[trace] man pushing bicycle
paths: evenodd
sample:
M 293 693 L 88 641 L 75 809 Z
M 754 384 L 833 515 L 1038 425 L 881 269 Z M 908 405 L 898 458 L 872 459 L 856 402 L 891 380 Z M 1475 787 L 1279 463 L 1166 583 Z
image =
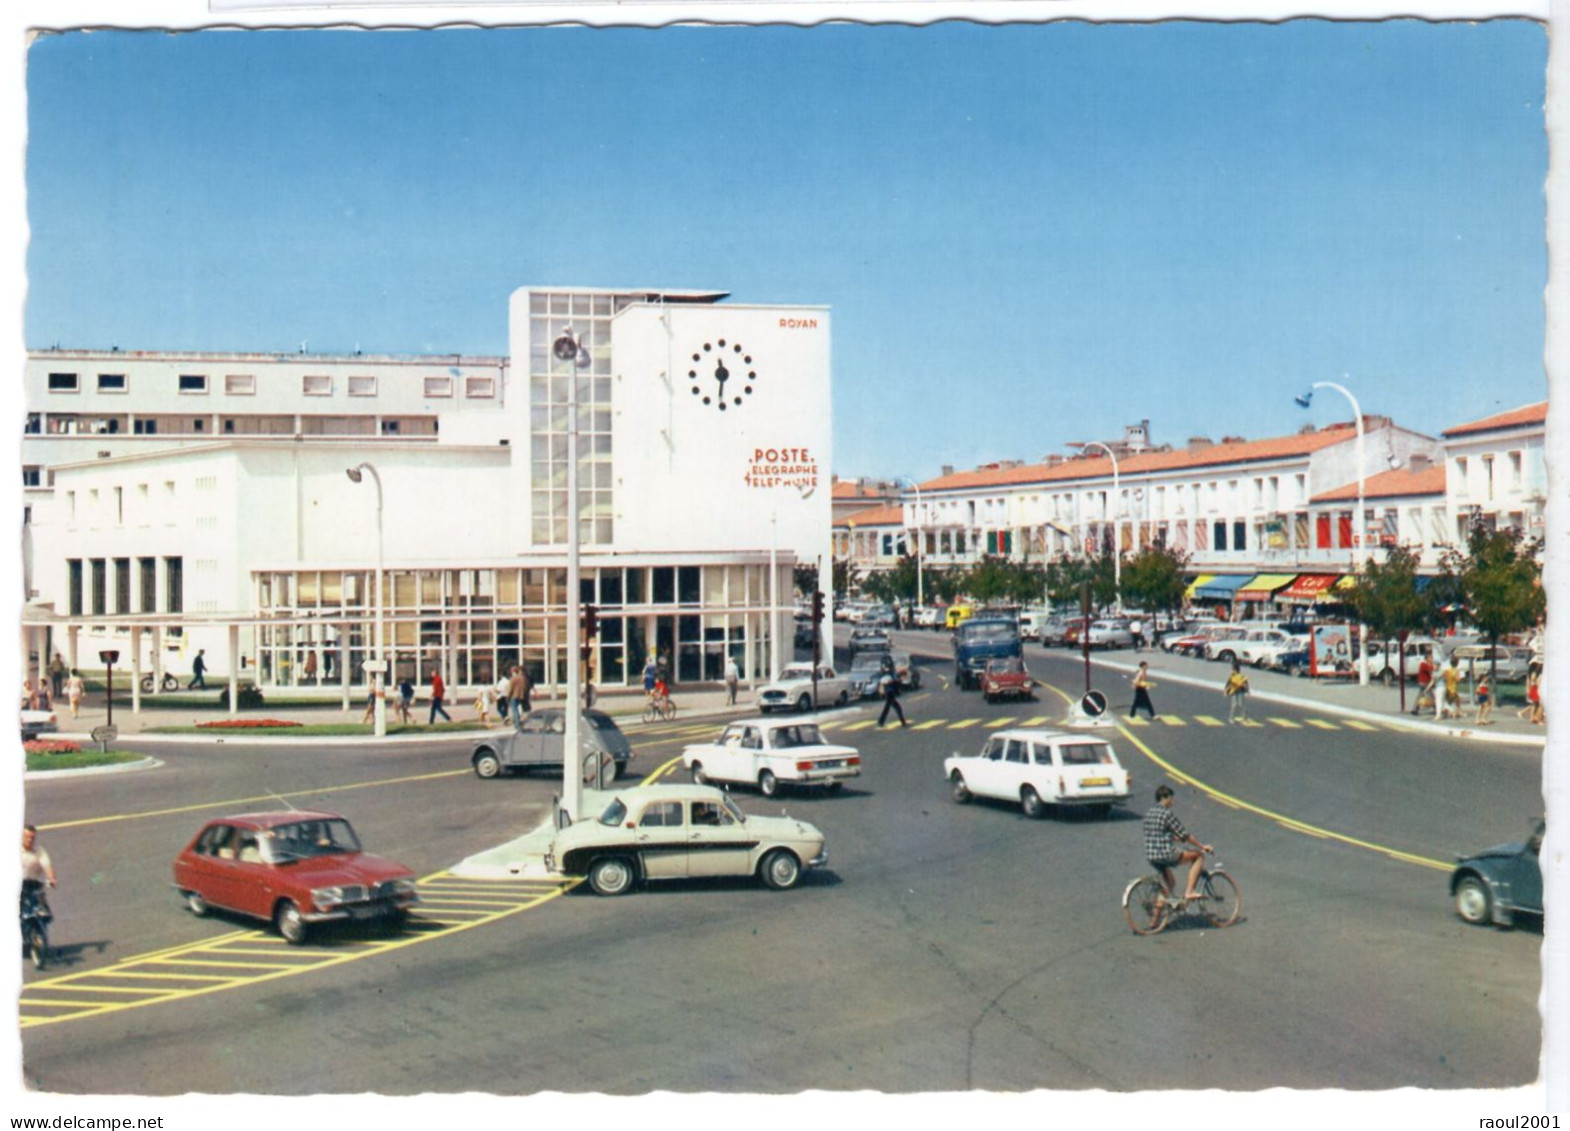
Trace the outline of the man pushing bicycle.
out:
M 1160 874 L 1169 894 L 1173 889 L 1172 868 L 1186 863 L 1191 865 L 1188 872 L 1184 900 L 1195 899 L 1199 894 L 1196 890 L 1203 867 L 1204 857 L 1212 849 L 1189 834 L 1172 809 L 1174 790 L 1163 783 L 1155 791 L 1156 804 L 1145 813 L 1142 829 L 1147 860 Z M 1182 848 L 1185 844 L 1193 846 L 1189 849 Z

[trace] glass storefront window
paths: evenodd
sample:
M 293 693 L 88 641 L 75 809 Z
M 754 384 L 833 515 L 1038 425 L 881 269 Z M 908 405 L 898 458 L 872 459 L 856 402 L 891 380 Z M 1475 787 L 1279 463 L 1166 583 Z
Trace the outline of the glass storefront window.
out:
M 678 603 L 684 605 L 701 605 L 700 587 L 701 571 L 700 567 L 692 566 L 678 567 L 677 573 L 678 593 Z
M 675 604 L 675 567 L 655 567 L 651 570 L 652 576 L 652 595 L 651 600 L 653 604 Z
M 600 603 L 605 606 L 614 607 L 623 605 L 623 577 L 621 568 L 609 567 L 601 570 L 599 575 L 600 585 Z

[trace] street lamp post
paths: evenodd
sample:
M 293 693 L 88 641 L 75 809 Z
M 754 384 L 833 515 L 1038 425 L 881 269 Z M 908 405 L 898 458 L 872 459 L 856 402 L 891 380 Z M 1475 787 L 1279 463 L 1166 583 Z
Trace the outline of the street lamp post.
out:
M 1120 478 L 1119 463 L 1115 453 L 1107 444 L 1097 441 L 1071 443 L 1067 446 L 1079 448 L 1098 448 L 1105 452 L 1111 460 L 1113 477 L 1113 502 L 1111 507 L 1113 527 L 1113 547 L 1115 594 L 1114 607 L 1117 612 L 1121 614 L 1121 553 L 1120 530 L 1117 514 L 1121 502 L 1120 495 Z
M 583 347 L 569 326 L 553 342 L 553 354 L 556 360 L 567 363 L 569 380 L 567 455 L 567 596 L 566 619 L 567 655 L 567 709 L 565 713 L 562 808 L 573 821 L 580 817 L 582 789 L 581 742 L 581 654 L 579 645 L 581 603 L 580 582 L 580 546 L 578 480 L 579 403 L 577 369 Z
M 1365 508 L 1366 465 L 1365 458 L 1365 431 L 1363 418 L 1358 401 L 1348 389 L 1334 382 L 1314 382 L 1306 393 L 1294 398 L 1295 403 L 1305 410 L 1311 406 L 1314 389 L 1329 388 L 1341 393 L 1351 403 L 1356 431 L 1357 489 L 1357 507 L 1353 527 L 1354 548 L 1353 565 L 1356 574 L 1368 563 L 1367 530 Z M 1367 626 L 1360 621 L 1359 626 L 1360 657 L 1359 662 L 1359 684 L 1366 686 L 1369 682 L 1369 668 L 1367 648 Z
M 916 605 L 918 609 L 924 607 L 923 558 L 923 530 L 921 520 L 922 499 L 919 485 L 912 479 L 906 479 L 916 496 L 915 526 L 917 581 Z
M 346 474 L 353 483 L 361 483 L 365 472 L 369 472 L 376 490 L 377 551 L 375 577 L 375 619 L 374 634 L 375 660 L 372 671 L 372 693 L 374 697 L 374 733 L 376 737 L 386 737 L 385 689 L 387 685 L 387 676 L 384 637 L 383 599 L 384 583 L 384 547 L 383 492 L 379 474 L 374 466 L 368 462 L 363 462 L 355 467 L 346 469 Z

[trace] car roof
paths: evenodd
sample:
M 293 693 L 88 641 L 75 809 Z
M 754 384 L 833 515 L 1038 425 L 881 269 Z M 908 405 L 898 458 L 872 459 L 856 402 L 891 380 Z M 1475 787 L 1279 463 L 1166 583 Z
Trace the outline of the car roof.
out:
M 255 828 L 264 829 L 290 824 L 305 820 L 323 820 L 344 819 L 341 814 L 325 811 L 287 810 L 222 816 L 210 819 L 206 824 L 219 823 L 250 826 Z
M 1013 738 L 1038 742 L 1103 743 L 1109 742 L 1106 737 L 1053 728 L 1010 728 L 995 732 L 991 737 Z
M 691 783 L 659 783 L 629 787 L 626 789 L 615 791 L 615 795 L 629 805 L 655 800 L 689 799 L 702 800 L 716 800 L 726 796 L 725 791 L 714 786 Z

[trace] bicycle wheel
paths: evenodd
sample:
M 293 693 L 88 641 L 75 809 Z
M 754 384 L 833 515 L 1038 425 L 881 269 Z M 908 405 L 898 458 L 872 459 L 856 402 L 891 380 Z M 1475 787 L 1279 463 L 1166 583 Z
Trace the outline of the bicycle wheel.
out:
M 653 723 L 659 716 L 659 712 L 657 707 L 651 702 L 645 705 L 642 716 L 643 723 Z
M 1170 913 L 1170 905 L 1165 898 L 1161 883 L 1153 876 L 1143 876 L 1131 881 L 1124 893 L 1122 903 L 1125 918 L 1133 931 L 1143 936 L 1160 932 L 1167 924 Z
M 662 707 L 662 713 L 665 720 L 673 720 L 676 716 L 676 706 L 673 701 L 666 700 Z
M 1229 926 L 1237 920 L 1241 909 L 1241 896 L 1238 886 L 1227 873 L 1219 871 L 1205 874 L 1202 880 L 1202 913 L 1217 928 Z

